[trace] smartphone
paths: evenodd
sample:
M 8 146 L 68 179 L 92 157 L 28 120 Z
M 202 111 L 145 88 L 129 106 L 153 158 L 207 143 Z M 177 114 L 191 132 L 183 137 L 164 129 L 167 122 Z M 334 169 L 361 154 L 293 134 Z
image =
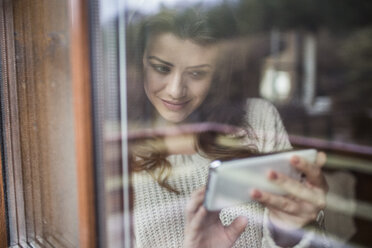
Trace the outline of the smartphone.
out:
M 223 208 L 246 203 L 253 201 L 250 196 L 250 193 L 253 188 L 277 194 L 285 194 L 285 192 L 278 186 L 270 182 L 267 178 L 267 174 L 270 169 L 286 175 L 296 180 L 301 180 L 301 173 L 290 165 L 290 159 L 295 155 L 304 158 L 310 163 L 315 163 L 317 152 L 315 149 L 305 149 L 303 150 L 297 150 L 246 158 L 228 161 L 214 161 L 210 164 L 204 204 L 207 210 L 214 211 L 220 210 Z

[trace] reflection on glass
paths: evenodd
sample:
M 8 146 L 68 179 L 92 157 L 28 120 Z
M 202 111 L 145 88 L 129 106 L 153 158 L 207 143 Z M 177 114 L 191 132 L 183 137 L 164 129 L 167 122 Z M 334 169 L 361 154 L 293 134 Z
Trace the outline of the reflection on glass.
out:
M 215 1 L 196 4 L 165 1 L 148 5 L 130 1 L 126 10 L 127 26 L 127 91 L 129 136 L 128 143 L 133 199 L 133 235 L 137 247 L 232 247 L 256 247 L 293 246 L 306 247 L 310 244 L 320 247 L 359 243 L 351 239 L 356 232 L 357 218 L 369 221 L 371 207 L 365 199 L 355 200 L 358 175 L 353 169 L 371 165 L 371 153 L 367 153 L 363 161 L 355 161 L 366 147 L 351 148 L 343 142 L 355 142 L 349 122 L 341 119 L 338 109 L 346 104 L 342 95 L 330 90 L 338 87 L 339 75 L 343 75 L 344 85 L 349 79 L 340 69 L 347 67 L 338 59 L 357 56 L 329 51 L 330 56 L 321 53 L 328 50 L 333 38 L 348 36 L 333 33 L 335 23 L 313 23 L 287 12 L 283 16 L 284 7 L 281 3 L 270 5 L 268 1 L 234 1 L 230 3 Z M 300 182 L 276 172 L 274 163 L 264 178 L 285 190 L 287 195 L 276 195 L 258 189 L 246 192 L 248 203 L 223 209 L 218 213 L 206 211 L 203 205 L 209 165 L 213 160 L 231 160 L 304 147 L 327 151 L 328 162 L 322 152 L 314 164 L 297 157 L 291 159 L 291 166 L 305 176 Z M 293 3 L 289 3 L 300 14 L 305 9 Z M 346 48 L 350 38 L 342 38 Z M 282 17 L 268 15 L 270 10 Z M 366 144 L 370 141 L 359 138 Z
M 286 245 L 291 245 L 301 242 L 309 242 L 312 232 L 301 233 L 301 228 L 315 219 L 319 210 L 324 207 L 325 181 L 319 169 L 325 161 L 314 164 L 317 174 L 306 169 L 304 163 L 297 157 L 297 169 L 308 175 L 308 180 L 312 188 L 272 171 L 267 175 L 268 179 L 288 189 L 288 196 L 280 196 L 256 189 L 246 193 L 252 200 L 241 206 L 223 209 L 220 214 L 213 212 L 207 212 L 203 205 L 209 163 L 215 159 L 226 160 L 252 156 L 262 153 L 275 152 L 290 149 L 291 146 L 278 114 L 274 107 L 266 101 L 255 98 L 247 99 L 247 93 L 239 93 L 239 84 L 245 83 L 243 78 L 231 78 L 233 71 L 239 67 L 239 58 L 232 59 L 230 55 L 242 42 L 236 30 L 232 32 L 233 26 L 225 33 L 216 22 L 219 15 L 212 16 L 196 8 L 187 8 L 183 10 L 164 10 L 148 17 L 138 24 L 138 37 L 135 57 L 138 67 L 128 67 L 129 89 L 138 92 L 129 94 L 129 129 L 137 134 L 130 141 L 130 160 L 133 171 L 132 177 L 134 198 L 134 234 L 136 244 L 141 247 L 180 247 L 231 246 L 244 247 L 248 245 L 255 247 L 274 242 Z M 200 123 L 211 123 L 207 129 L 200 130 Z M 143 131 L 143 137 L 139 136 L 140 131 L 153 128 L 159 132 Z M 289 190 L 294 187 L 307 196 L 292 198 L 299 195 L 297 190 Z M 273 235 L 285 230 L 275 241 Z M 226 144 L 218 141 L 230 139 Z M 282 209 L 283 203 L 291 207 Z

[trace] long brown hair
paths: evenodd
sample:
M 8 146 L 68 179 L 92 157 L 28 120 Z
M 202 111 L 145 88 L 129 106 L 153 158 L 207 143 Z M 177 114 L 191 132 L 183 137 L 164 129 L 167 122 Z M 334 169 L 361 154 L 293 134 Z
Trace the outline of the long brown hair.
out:
M 234 92 L 230 76 L 232 68 L 224 59 L 219 59 L 216 72 L 213 78 L 212 86 L 206 98 L 199 108 L 194 111 L 185 122 L 191 123 L 200 122 L 210 122 L 230 125 L 245 128 L 243 133 L 223 133 L 216 131 L 205 131 L 195 135 L 195 149 L 199 154 L 212 160 L 216 159 L 225 160 L 250 156 L 258 152 L 257 147 L 251 144 L 243 145 L 242 140 L 248 136 L 254 139 L 255 137 L 246 121 L 245 104 L 245 98 L 239 98 Z M 142 57 L 150 38 L 155 35 L 169 32 L 183 39 L 189 39 L 200 45 L 205 46 L 226 41 L 234 35 L 231 31 L 228 38 L 220 33 L 218 28 L 206 14 L 194 9 L 188 9 L 179 13 L 175 11 L 167 10 L 149 18 L 143 22 L 137 34 L 138 40 L 132 42 L 135 46 L 134 58 L 127 61 L 134 61 L 134 65 L 142 72 Z M 134 172 L 146 171 L 163 187 L 172 192 L 181 193 L 176 189 L 172 188 L 167 181 L 173 168 L 167 159 L 167 150 L 162 136 L 153 136 L 134 139 L 129 142 L 131 166 Z M 140 77 L 128 79 L 129 87 L 133 90 L 140 90 L 140 94 L 128 94 L 129 104 L 129 120 L 135 123 L 150 123 L 155 110 L 143 92 L 142 73 L 139 73 Z M 233 142 L 219 142 L 228 139 Z M 221 58 L 225 55 L 221 50 Z

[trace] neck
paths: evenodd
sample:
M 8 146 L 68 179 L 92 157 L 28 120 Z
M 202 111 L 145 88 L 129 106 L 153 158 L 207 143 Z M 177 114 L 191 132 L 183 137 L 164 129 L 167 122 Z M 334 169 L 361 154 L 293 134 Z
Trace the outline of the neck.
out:
M 168 136 L 164 138 L 164 142 L 169 155 L 176 154 L 193 154 L 196 152 L 195 147 L 195 136 L 192 134 L 179 134 L 181 135 Z
M 192 154 L 196 152 L 195 147 L 195 134 L 189 131 L 182 130 L 182 128 L 179 129 L 177 128 L 182 126 L 182 123 L 176 123 L 170 122 L 166 120 L 161 116 L 157 114 L 153 124 L 155 128 L 159 128 L 163 129 L 170 131 L 169 134 L 165 134 L 164 138 L 164 142 L 169 155 L 176 154 Z
M 179 125 L 179 123 L 177 123 L 171 122 L 163 118 L 160 114 L 156 113 L 155 117 L 152 122 L 152 127 L 155 128 L 160 128 L 175 127 Z

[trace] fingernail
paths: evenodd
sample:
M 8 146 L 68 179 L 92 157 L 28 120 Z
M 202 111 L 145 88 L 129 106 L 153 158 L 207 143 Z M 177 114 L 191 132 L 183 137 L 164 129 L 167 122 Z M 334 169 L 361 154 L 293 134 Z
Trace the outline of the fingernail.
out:
M 299 163 L 299 158 L 296 156 L 292 157 L 292 159 L 291 161 L 293 162 L 291 163 L 295 165 Z
M 251 195 L 253 198 L 258 199 L 262 197 L 262 193 L 259 191 L 255 189 L 253 189 L 251 193 Z
M 246 216 L 240 216 L 241 220 L 241 223 L 244 227 L 248 225 L 249 222 L 249 218 Z
M 278 174 L 274 171 L 270 171 L 269 175 L 269 179 L 274 180 L 276 180 L 278 178 Z

